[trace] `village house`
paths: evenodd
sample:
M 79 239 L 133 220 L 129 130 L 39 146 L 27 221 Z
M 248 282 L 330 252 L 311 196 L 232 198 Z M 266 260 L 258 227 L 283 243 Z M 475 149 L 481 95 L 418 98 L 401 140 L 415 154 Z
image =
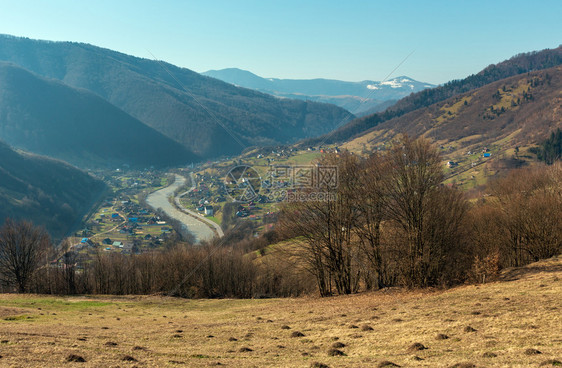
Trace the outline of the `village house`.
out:
M 213 206 L 208 205 L 210 206 L 205 206 L 204 210 L 204 214 L 207 216 L 213 216 L 214 212 Z

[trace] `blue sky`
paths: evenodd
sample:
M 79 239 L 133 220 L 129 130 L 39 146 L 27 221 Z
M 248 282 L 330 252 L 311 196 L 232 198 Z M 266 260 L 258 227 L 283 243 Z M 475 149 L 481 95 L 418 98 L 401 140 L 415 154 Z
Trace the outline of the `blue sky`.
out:
M 149 59 L 153 53 L 157 58 L 200 72 L 231 67 L 246 69 L 264 77 L 295 78 L 328 78 L 355 81 L 370 79 L 382 81 L 409 53 L 414 52 L 392 76 L 405 75 L 424 82 L 441 83 L 477 72 L 489 64 L 501 61 L 518 53 L 556 47 L 562 43 L 562 1 L 476 1 L 364 1 L 344 0 L 303 1 L 284 0 L 236 1 L 232 0 L 184 1 L 114 0 L 78 1 L 74 0 L 10 1 L 0 0 L 0 33 L 41 39 L 85 42 Z

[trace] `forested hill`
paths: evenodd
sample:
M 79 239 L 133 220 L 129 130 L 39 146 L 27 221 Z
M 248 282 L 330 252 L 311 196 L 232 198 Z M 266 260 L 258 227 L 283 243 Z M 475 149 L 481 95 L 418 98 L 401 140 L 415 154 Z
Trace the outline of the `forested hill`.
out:
M 400 100 L 394 105 L 382 112 L 356 119 L 338 129 L 333 133 L 313 139 L 303 141 L 302 146 L 321 143 L 333 143 L 342 142 L 361 134 L 381 123 L 405 114 L 481 87 L 493 82 L 516 75 L 549 68 L 562 64 L 562 46 L 556 47 L 558 48 L 520 54 L 500 63 L 491 65 L 477 73 L 461 80 L 454 80 L 436 88 L 424 90 L 413 94 Z
M 32 222 L 37 225 L 44 226 L 52 237 L 59 239 L 78 226 L 84 215 L 106 188 L 102 182 L 81 171 L 62 162 L 30 154 L 16 152 L 5 143 L 0 141 L 0 217 L 2 221 L 8 217 L 15 219 L 24 219 Z
M 545 162 L 552 163 L 556 158 L 556 134 L 552 132 L 562 127 L 562 112 L 560 108 L 562 85 L 562 65 L 551 68 L 517 75 L 497 81 L 476 89 L 379 124 L 365 133 L 346 143 L 344 147 L 364 148 L 368 150 L 392 140 L 400 134 L 406 133 L 411 137 L 427 137 L 443 146 L 451 147 L 449 152 L 457 161 L 467 157 L 467 152 L 478 152 L 485 147 L 496 147 L 494 157 L 500 156 L 504 152 L 512 152 L 517 147 L 531 147 L 542 142 Z M 543 141 L 550 136 L 550 140 Z
M 59 80 L 70 86 L 83 88 L 95 93 L 142 122 L 204 157 L 210 157 L 241 152 L 246 146 L 295 142 L 300 139 L 317 136 L 331 131 L 344 121 L 354 118 L 349 112 L 334 105 L 278 98 L 252 90 L 237 87 L 213 78 L 203 76 L 190 70 L 154 60 L 144 59 L 81 43 L 40 41 L 3 35 L 0 39 L 0 60 L 9 61 L 42 76 Z
M 98 96 L 90 92 L 73 88 L 54 80 L 48 80 L 12 64 L 0 62 L 0 138 L 12 146 L 27 151 L 60 159 L 84 168 L 109 167 L 118 167 L 124 164 L 140 168 L 152 166 L 165 167 L 181 164 L 189 164 L 199 158 L 181 145 L 142 123 Z

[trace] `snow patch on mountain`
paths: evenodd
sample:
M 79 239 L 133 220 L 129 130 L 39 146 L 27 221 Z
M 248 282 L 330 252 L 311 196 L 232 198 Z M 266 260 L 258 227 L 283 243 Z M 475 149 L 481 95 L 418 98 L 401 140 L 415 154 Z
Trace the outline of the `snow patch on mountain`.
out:
M 402 85 L 399 81 L 395 80 L 391 80 L 387 81 L 384 81 L 379 84 L 383 85 L 387 85 L 391 87 L 392 88 L 401 88 L 402 86 Z

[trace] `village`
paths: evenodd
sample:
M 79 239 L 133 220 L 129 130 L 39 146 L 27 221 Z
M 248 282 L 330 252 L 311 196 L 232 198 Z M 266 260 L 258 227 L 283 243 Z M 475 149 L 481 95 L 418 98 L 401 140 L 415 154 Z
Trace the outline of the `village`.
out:
M 279 204 L 287 199 L 287 192 L 294 188 L 295 182 L 299 180 L 297 172 L 308 173 L 312 167 L 312 162 L 326 152 L 340 153 L 339 147 L 309 147 L 300 150 L 290 147 L 281 146 L 273 148 L 259 148 L 249 151 L 241 158 L 233 160 L 228 158 L 212 162 L 208 162 L 193 170 L 194 188 L 180 198 L 181 205 L 187 209 L 195 211 L 220 225 L 225 231 L 240 221 L 249 221 L 255 225 L 255 236 L 272 229 L 277 219 Z M 246 178 L 242 177 L 235 183 L 229 175 L 230 171 L 239 167 L 248 168 L 245 172 Z M 238 196 L 246 191 L 252 194 L 245 201 Z M 231 191 L 231 186 L 236 189 Z
M 100 252 L 114 252 L 124 254 L 137 254 L 166 247 L 177 239 L 177 233 L 166 217 L 156 211 L 146 204 L 144 199 L 148 193 L 166 187 L 170 179 L 165 173 L 152 170 L 136 171 L 124 168 L 101 173 L 102 178 L 109 186 L 109 190 L 105 197 L 100 203 L 84 220 L 84 227 L 67 238 L 64 243 L 58 258 L 52 261 L 52 265 L 62 265 L 65 261 L 64 254 L 72 249 L 78 265 L 88 262 Z

